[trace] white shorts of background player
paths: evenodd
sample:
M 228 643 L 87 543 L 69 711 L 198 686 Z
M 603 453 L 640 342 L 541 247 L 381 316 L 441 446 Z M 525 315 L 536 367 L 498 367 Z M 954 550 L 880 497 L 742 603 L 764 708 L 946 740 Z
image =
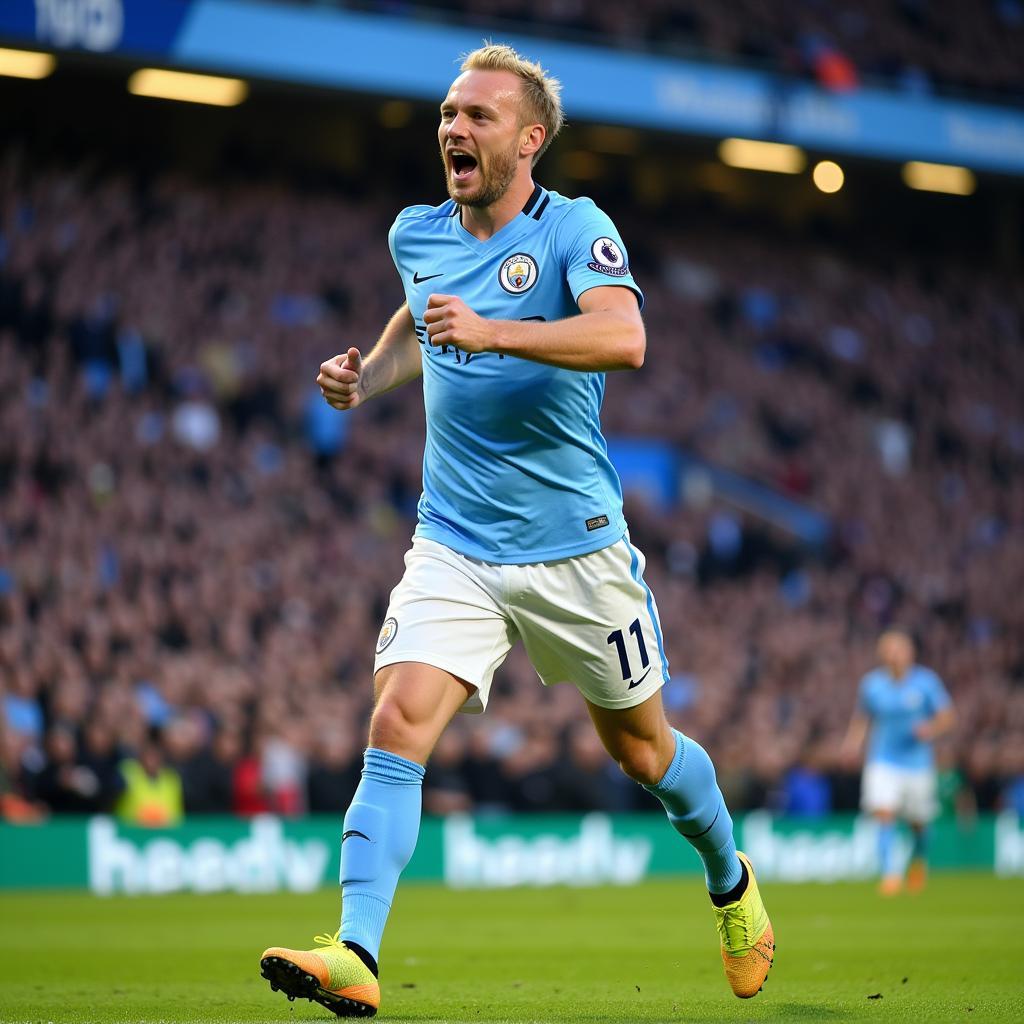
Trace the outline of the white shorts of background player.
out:
M 887 812 L 915 824 L 926 824 L 935 818 L 938 810 L 936 772 L 932 769 L 908 769 L 877 760 L 866 764 L 862 775 L 861 804 L 863 810 L 870 813 Z

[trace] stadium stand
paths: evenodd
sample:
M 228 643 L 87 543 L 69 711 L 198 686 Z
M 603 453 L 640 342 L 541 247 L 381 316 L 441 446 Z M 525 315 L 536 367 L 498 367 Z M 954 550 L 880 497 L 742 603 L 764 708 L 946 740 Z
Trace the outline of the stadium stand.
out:
M 830 88 L 848 90 L 864 80 L 919 94 L 935 92 L 983 93 L 1016 103 L 1024 101 L 1021 53 L 1024 48 L 1024 5 L 1018 0 L 987 0 L 969 5 L 955 0 L 873 0 L 840 4 L 811 0 L 783 3 L 741 0 L 725 6 L 712 0 L 637 0 L 629 5 L 587 3 L 581 0 L 444 0 L 290 0 L 298 3 L 339 7 L 480 26 L 481 30 L 510 29 L 628 48 L 758 65 L 778 72 L 810 78 Z
M 318 362 L 352 342 L 367 346 L 401 297 L 383 238 L 395 210 L 382 202 L 227 177 L 215 185 L 173 170 L 148 179 L 91 166 L 41 162 L 13 143 L 0 153 L 0 679 L 0 789 L 12 814 L 113 809 L 119 797 L 115 765 L 155 736 L 182 781 L 186 811 L 299 812 L 343 808 L 356 781 L 375 637 L 411 531 L 419 483 L 423 409 L 413 386 L 346 418 L 326 411 L 313 382 Z M 860 674 L 870 666 L 877 630 L 896 620 L 910 625 L 954 694 L 960 722 L 944 756 L 951 780 L 963 774 L 980 809 L 1020 802 L 1024 732 L 1024 431 L 1023 294 L 1011 276 L 915 250 L 855 250 L 694 217 L 683 232 L 639 215 L 620 223 L 647 292 L 648 367 L 610 378 L 604 423 L 613 436 L 658 439 L 824 513 L 831 539 L 817 551 L 690 481 L 681 504 L 667 508 L 633 494 L 628 511 L 634 540 L 647 551 L 674 673 L 665 693 L 673 718 L 715 755 L 731 805 L 808 812 L 855 807 L 857 767 L 836 757 Z M 487 717 L 446 737 L 426 778 L 426 808 L 619 809 L 648 805 L 646 794 L 605 771 L 571 687 L 543 691 L 520 651 L 502 669 Z

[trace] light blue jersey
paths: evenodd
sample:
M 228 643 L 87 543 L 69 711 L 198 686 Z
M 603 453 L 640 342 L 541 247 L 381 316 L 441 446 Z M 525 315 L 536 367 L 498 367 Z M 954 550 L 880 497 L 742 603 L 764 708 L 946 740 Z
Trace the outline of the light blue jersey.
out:
M 465 555 L 494 563 L 521 564 L 559 559 L 592 552 L 617 542 L 625 532 L 620 481 L 608 458 L 599 418 L 605 387 L 605 374 L 567 370 L 496 353 L 466 354 L 451 346 L 431 347 L 423 317 L 430 294 L 455 294 L 480 316 L 490 319 L 552 321 L 579 314 L 578 300 L 584 291 L 599 286 L 624 285 L 643 298 L 629 271 L 626 251 L 610 219 L 588 199 L 571 200 L 537 186 L 523 210 L 487 241 L 479 241 L 462 226 L 458 206 L 450 200 L 437 207 L 419 206 L 404 209 L 392 227 L 388 240 L 422 347 L 426 440 L 416 535 L 441 543 Z
M 872 720 L 867 757 L 868 762 L 881 762 L 905 769 L 916 770 L 932 768 L 933 762 L 932 744 L 918 739 L 914 734 L 915 727 L 949 705 L 951 701 L 939 677 L 930 669 L 914 664 L 903 679 L 896 681 L 885 668 L 876 668 L 864 676 L 859 685 L 858 709 Z

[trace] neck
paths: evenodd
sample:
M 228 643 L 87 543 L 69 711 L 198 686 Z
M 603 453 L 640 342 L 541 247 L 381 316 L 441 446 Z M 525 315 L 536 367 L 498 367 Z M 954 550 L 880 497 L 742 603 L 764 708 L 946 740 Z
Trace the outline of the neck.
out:
M 517 175 L 508 189 L 496 202 L 485 207 L 475 206 L 462 206 L 460 212 L 461 225 L 472 235 L 479 240 L 486 241 L 514 219 L 522 210 L 533 191 L 535 186 L 528 168 L 524 173 Z

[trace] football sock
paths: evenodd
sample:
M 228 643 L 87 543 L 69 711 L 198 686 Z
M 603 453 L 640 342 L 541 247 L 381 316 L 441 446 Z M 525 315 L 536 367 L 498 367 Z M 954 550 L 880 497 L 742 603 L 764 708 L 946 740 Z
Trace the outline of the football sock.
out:
M 345 943 L 348 948 L 357 955 L 362 962 L 371 970 L 375 977 L 379 977 L 379 970 L 377 962 L 362 946 L 355 942 L 350 940 Z
M 895 822 L 879 822 L 878 831 L 878 853 L 880 872 L 883 878 L 895 874 L 894 864 L 896 829 Z
M 376 966 L 381 940 L 400 874 L 411 857 L 417 841 L 421 814 L 423 766 L 384 750 L 369 748 L 365 752 L 361 779 L 344 820 L 341 854 L 342 909 L 340 939 L 367 954 Z
M 916 860 L 918 859 L 922 860 L 926 859 L 929 839 L 929 829 L 925 827 L 912 830 L 912 841 L 911 858 Z
M 664 776 L 657 784 L 644 787 L 661 801 L 674 828 L 692 845 L 703 861 L 709 893 L 726 894 L 741 882 L 742 866 L 738 858 L 732 830 L 732 820 L 717 782 L 713 765 L 706 751 L 695 741 L 674 730 L 676 745 L 675 755 Z
M 712 904 L 718 907 L 722 907 L 730 903 L 738 901 L 743 895 L 749 881 L 749 874 L 746 865 L 740 860 L 741 870 L 741 877 L 740 881 L 733 889 L 723 893 L 719 893 L 709 892 Z

